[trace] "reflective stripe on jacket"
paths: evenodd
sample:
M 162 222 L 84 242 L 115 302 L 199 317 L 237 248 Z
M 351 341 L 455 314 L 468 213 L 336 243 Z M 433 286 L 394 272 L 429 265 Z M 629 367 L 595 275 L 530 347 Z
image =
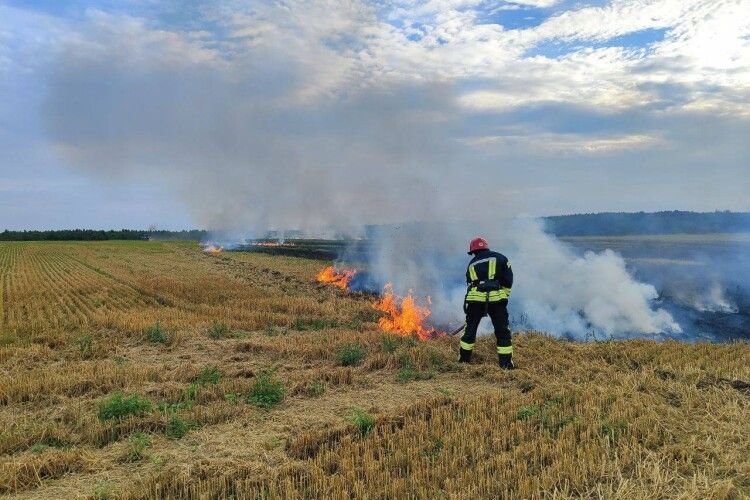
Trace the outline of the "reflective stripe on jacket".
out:
M 504 255 L 488 250 L 482 250 L 475 253 L 468 266 L 466 274 L 467 290 L 465 300 L 471 302 L 495 302 L 509 298 L 513 281 L 513 275 L 510 262 Z M 480 291 L 482 287 L 487 287 L 493 280 L 496 281 L 496 289 L 485 291 Z

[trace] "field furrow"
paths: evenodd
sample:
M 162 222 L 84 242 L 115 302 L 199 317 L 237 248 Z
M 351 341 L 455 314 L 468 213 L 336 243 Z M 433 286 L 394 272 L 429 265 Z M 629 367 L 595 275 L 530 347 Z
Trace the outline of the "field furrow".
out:
M 425 341 L 382 334 L 370 298 L 314 282 L 322 262 L 298 258 L 245 253 L 203 254 L 194 242 L 58 242 L 52 243 L 0 243 L 0 493 L 17 498 L 551 498 L 742 498 L 750 496 L 750 346 L 745 343 L 719 345 L 645 341 L 573 343 L 530 332 L 515 334 L 517 371 L 498 370 L 493 338 L 479 338 L 471 366 L 455 363 L 458 338 Z

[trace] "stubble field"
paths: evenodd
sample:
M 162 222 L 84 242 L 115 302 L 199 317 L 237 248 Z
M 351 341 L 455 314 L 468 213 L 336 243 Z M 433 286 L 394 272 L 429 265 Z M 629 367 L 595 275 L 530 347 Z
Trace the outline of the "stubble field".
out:
M 575 344 L 532 332 L 515 333 L 516 371 L 498 370 L 492 338 L 480 339 L 472 366 L 455 364 L 456 338 L 419 341 L 379 331 L 372 298 L 315 282 L 321 261 L 250 253 L 205 254 L 193 243 L 99 242 L 95 243 L 0 243 L 0 495 L 22 498 L 583 498 L 745 498 L 750 496 L 750 347 L 749 343 L 713 344 L 637 341 Z

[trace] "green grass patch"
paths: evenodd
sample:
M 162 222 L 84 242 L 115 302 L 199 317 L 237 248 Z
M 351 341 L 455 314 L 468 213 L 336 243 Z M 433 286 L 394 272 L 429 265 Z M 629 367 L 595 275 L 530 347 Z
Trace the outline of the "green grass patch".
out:
M 336 319 L 318 318 L 297 318 L 292 325 L 292 329 L 300 331 L 317 330 L 321 330 L 338 326 L 338 322 Z
M 93 338 L 90 334 L 86 334 L 76 339 L 75 343 L 83 359 L 88 359 L 92 357 L 94 350 L 94 342 Z
M 43 452 L 49 448 L 50 447 L 45 444 L 41 443 L 34 443 L 29 449 L 32 453 L 39 454 Z
M 70 446 L 70 444 L 52 436 L 45 436 L 42 440 L 36 443 L 29 447 L 29 451 L 36 454 L 41 453 L 50 448 L 63 449 L 68 449 Z
M 144 333 L 148 341 L 154 344 L 166 344 L 168 341 L 168 337 L 166 332 L 161 325 L 158 319 L 153 326 L 147 327 Z
M 226 401 L 230 403 L 231 404 L 235 405 L 239 404 L 242 400 L 242 398 L 241 394 L 237 393 L 226 393 L 224 396 Z
M 165 435 L 171 439 L 179 439 L 183 437 L 196 426 L 181 417 L 175 413 L 170 418 L 165 429 Z
M 400 383 L 405 383 L 410 381 L 423 380 L 427 380 L 433 378 L 433 374 L 430 370 L 424 371 L 416 370 L 410 367 L 406 367 L 399 370 L 396 375 L 396 381 Z
M 130 416 L 142 416 L 152 410 L 152 402 L 138 395 L 124 396 L 122 392 L 117 392 L 99 404 L 98 418 L 103 421 L 114 419 L 121 419 Z
M 4 347 L 12 345 L 19 341 L 19 339 L 16 335 L 6 332 L 0 332 L 0 347 Z
M 365 436 L 371 432 L 375 425 L 376 418 L 361 408 L 353 408 L 350 413 L 348 420 L 353 424 L 354 424 L 361 436 Z
M 605 421 L 601 426 L 601 433 L 615 443 L 627 432 L 628 428 L 628 423 L 623 420 L 618 420 L 613 422 L 611 421 Z
M 400 339 L 398 337 L 391 335 L 384 335 L 381 339 L 381 347 L 384 352 L 390 354 L 394 353 L 398 348 L 401 343 Z
M 540 407 L 537 403 L 532 405 L 524 406 L 520 408 L 517 412 L 516 417 L 519 420 L 523 420 L 528 419 L 536 415 L 540 412 Z
M 342 366 L 354 366 L 359 364 L 366 356 L 366 352 L 360 343 L 348 343 L 339 346 L 337 353 L 337 361 Z
M 200 385 L 215 385 L 219 383 L 221 375 L 219 369 L 215 366 L 210 365 L 203 368 L 199 375 L 196 379 L 195 382 Z
M 138 431 L 131 435 L 128 441 L 125 454 L 122 458 L 122 461 L 130 463 L 139 461 L 146 457 L 145 450 L 151 445 L 151 437 L 146 433 Z
M 232 332 L 226 323 L 221 322 L 217 321 L 213 321 L 209 326 L 206 332 L 207 336 L 215 340 L 227 338 L 232 336 Z
M 308 385 L 306 391 L 309 396 L 314 397 L 318 397 L 324 394 L 326 390 L 326 385 L 322 382 L 318 381 L 312 383 Z
M 279 403 L 283 400 L 285 392 L 283 383 L 273 379 L 273 371 L 267 370 L 260 372 L 251 388 L 248 397 L 248 402 L 267 409 L 271 408 Z
M 273 323 L 268 323 L 264 330 L 264 334 L 269 337 L 282 336 L 288 335 L 289 331 L 287 328 L 278 327 L 272 324 Z

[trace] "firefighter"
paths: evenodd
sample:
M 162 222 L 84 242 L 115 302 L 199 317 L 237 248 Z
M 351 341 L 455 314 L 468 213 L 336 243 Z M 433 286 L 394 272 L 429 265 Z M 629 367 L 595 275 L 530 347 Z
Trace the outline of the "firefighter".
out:
M 473 256 L 466 271 L 467 291 L 464 303 L 464 311 L 466 315 L 466 326 L 460 341 L 460 349 L 459 362 L 467 363 L 470 361 L 476 338 L 477 330 L 483 316 L 489 315 L 493 325 L 497 343 L 497 350 L 500 368 L 513 369 L 512 354 L 513 352 L 507 307 L 513 281 L 513 275 L 510 262 L 504 255 L 491 251 L 485 238 L 477 237 L 470 242 L 468 254 Z

